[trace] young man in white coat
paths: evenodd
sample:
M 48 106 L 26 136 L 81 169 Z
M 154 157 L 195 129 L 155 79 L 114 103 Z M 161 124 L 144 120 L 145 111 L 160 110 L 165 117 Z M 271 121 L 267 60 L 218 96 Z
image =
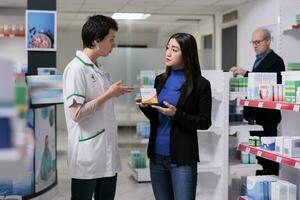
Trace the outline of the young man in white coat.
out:
M 68 166 L 70 175 L 72 179 L 71 186 L 71 200 L 91 200 L 94 195 L 94 200 L 110 200 L 114 199 L 117 179 L 117 174 L 121 169 L 121 165 L 117 142 L 117 127 L 113 105 L 113 98 L 131 92 L 132 88 L 123 85 L 121 80 L 112 84 L 110 75 L 96 62 L 98 58 L 108 56 L 115 46 L 115 35 L 118 29 L 117 22 L 112 18 L 101 15 L 90 16 L 83 26 L 81 34 L 83 45 L 83 51 L 77 51 L 73 59 L 64 70 L 63 81 L 64 108 L 68 131 Z

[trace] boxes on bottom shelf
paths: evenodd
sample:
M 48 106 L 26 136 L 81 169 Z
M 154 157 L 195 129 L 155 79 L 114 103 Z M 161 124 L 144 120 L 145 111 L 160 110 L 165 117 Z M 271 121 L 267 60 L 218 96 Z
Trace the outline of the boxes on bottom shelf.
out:
M 272 200 L 284 200 L 282 199 L 289 200 L 296 200 L 297 196 L 297 189 L 296 185 L 289 183 L 290 182 L 279 180 L 281 181 L 273 182 L 271 184 L 271 192 Z
M 242 180 L 242 186 L 241 193 L 242 195 L 246 195 L 249 199 L 262 200 L 268 199 L 277 200 L 296 200 L 296 193 L 297 189 L 296 185 L 293 184 L 286 181 L 281 180 L 274 176 L 249 176 L 247 177 L 243 177 Z

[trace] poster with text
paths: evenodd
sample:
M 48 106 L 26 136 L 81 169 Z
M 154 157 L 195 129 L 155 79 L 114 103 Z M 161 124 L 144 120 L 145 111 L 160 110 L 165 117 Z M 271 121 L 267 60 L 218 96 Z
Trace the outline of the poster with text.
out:
M 52 185 L 52 184 L 56 182 L 57 175 L 56 170 L 56 136 L 55 132 L 56 128 L 55 119 L 55 105 L 46 107 L 35 109 L 35 144 L 36 142 L 35 149 L 35 192 L 41 191 Z
M 56 17 L 56 11 L 31 10 L 26 10 L 26 32 L 25 30 L 26 36 L 25 34 L 26 42 L 26 48 L 27 50 L 36 51 L 56 51 L 57 46 L 56 43 L 57 26 Z

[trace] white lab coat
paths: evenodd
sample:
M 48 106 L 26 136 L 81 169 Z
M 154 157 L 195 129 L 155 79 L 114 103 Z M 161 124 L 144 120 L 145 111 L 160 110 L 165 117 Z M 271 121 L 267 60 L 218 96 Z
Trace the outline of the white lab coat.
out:
M 117 127 L 112 99 L 107 101 L 93 113 L 77 123 L 72 120 L 69 109 L 74 100 L 78 103 L 84 103 L 92 100 L 106 91 L 111 85 L 110 75 L 103 71 L 102 67 L 97 67 L 82 51 L 76 51 L 76 57 L 66 66 L 63 76 L 63 84 L 64 106 L 68 132 L 68 165 L 70 176 L 77 179 L 92 179 L 113 176 L 121 170 L 121 163 L 117 143 Z

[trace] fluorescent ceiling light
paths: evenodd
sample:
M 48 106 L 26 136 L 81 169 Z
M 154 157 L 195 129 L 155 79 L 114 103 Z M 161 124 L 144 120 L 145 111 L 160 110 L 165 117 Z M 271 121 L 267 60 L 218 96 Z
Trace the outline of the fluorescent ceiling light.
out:
M 137 13 L 114 13 L 112 16 L 112 18 L 117 19 L 135 20 L 143 20 L 151 16 L 151 14 Z

